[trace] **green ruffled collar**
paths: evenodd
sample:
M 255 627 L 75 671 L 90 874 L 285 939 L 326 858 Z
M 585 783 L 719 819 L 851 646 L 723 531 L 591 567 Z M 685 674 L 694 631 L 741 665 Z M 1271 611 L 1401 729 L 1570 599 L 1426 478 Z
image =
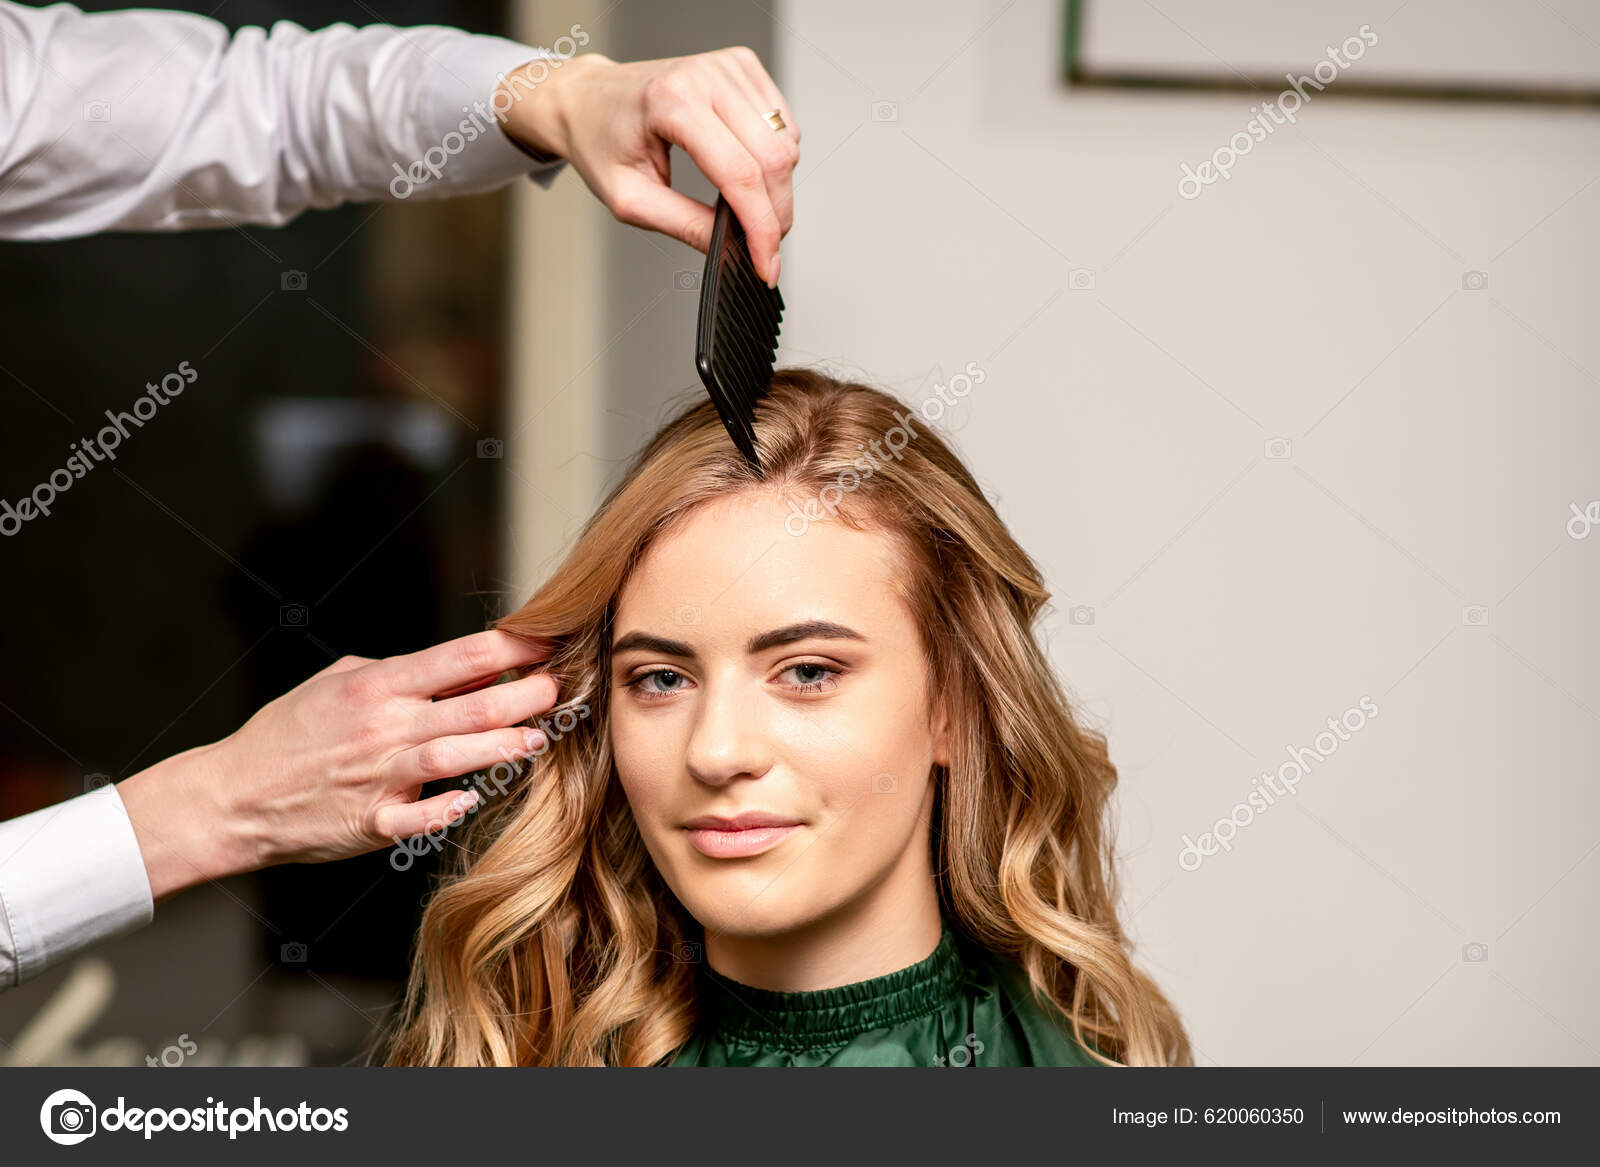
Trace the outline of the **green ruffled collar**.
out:
M 796 1051 L 837 1047 L 868 1030 L 887 1028 L 934 1011 L 957 996 L 967 972 L 960 945 L 947 923 L 932 955 L 915 964 L 880 977 L 826 989 L 801 991 L 777 991 L 751 987 L 701 965 L 701 1001 L 714 1032 L 722 1039 Z

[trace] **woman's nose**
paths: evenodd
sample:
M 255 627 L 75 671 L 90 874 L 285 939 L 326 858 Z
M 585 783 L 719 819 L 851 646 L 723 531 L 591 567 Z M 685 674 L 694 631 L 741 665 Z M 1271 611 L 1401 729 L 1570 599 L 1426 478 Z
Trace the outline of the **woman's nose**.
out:
M 686 764 L 691 776 L 706 785 L 721 786 L 743 777 L 759 777 L 767 772 L 771 763 L 768 734 L 761 716 L 759 696 L 752 685 L 730 680 L 705 681 L 687 748 Z

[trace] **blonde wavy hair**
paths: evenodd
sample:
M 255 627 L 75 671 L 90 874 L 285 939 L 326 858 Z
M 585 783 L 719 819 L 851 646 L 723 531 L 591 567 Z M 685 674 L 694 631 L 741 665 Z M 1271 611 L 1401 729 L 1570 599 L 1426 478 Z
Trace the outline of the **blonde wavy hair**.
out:
M 1023 969 L 1039 1002 L 1105 1064 L 1191 1064 L 1188 1041 L 1175 1011 L 1150 978 L 1135 968 L 1117 914 L 1108 802 L 1117 778 L 1102 735 L 1079 725 L 1032 629 L 1049 596 L 1038 572 L 952 449 L 898 399 L 867 386 L 791 367 L 775 372 L 754 424 L 763 460 L 759 475 L 737 453 L 709 399 L 683 410 L 653 438 L 587 525 L 567 558 L 521 609 L 497 622 L 504 631 L 556 645 L 546 666 L 562 685 L 559 711 L 585 705 L 589 713 L 473 816 L 453 865 L 425 909 L 403 1004 L 385 1041 L 390 1065 L 650 1065 L 665 1062 L 691 1037 L 698 1015 L 693 964 L 675 958 L 700 932 L 654 867 L 614 772 L 607 725 L 609 650 L 615 601 L 648 546 L 699 505 L 736 491 L 779 487 L 790 499 L 816 499 L 832 483 L 841 522 L 895 536 L 907 560 L 902 592 L 922 633 L 934 691 L 949 703 L 951 764 L 935 768 L 934 865 L 941 910 L 952 927 Z M 911 437 L 890 457 L 882 445 L 893 431 Z

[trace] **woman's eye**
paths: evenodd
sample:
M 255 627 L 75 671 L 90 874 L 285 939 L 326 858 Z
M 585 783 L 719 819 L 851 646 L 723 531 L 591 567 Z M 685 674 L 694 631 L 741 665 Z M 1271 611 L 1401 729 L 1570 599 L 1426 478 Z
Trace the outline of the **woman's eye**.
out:
M 671 669 L 658 669 L 638 675 L 627 683 L 627 687 L 634 690 L 647 698 L 667 695 L 683 688 L 687 679 L 683 674 Z M 650 682 L 659 682 L 659 686 L 655 684 Z
M 823 690 L 835 683 L 834 679 L 840 674 L 840 670 L 814 662 L 805 662 L 791 666 L 784 670 L 784 674 L 792 676 L 795 682 L 793 687 L 804 692 L 814 692 Z
M 659 668 L 637 675 L 625 683 L 625 687 L 634 691 L 642 700 L 658 700 L 692 687 L 692 682 L 681 672 L 668 668 Z M 831 688 L 842 670 L 816 662 L 803 662 L 785 668 L 778 676 L 786 678 L 786 685 L 790 690 L 803 693 L 815 693 Z

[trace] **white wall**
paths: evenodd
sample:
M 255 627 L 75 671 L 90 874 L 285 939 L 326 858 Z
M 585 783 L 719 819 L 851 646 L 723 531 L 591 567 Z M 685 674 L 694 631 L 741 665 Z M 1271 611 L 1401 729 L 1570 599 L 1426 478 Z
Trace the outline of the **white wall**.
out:
M 920 401 L 934 382 L 976 360 L 989 375 L 949 420 L 958 446 L 1053 586 L 1057 608 L 1045 627 L 1056 666 L 1088 717 L 1105 729 L 1122 776 L 1120 827 L 1128 916 L 1145 965 L 1177 1001 L 1205 1064 L 1600 1063 L 1600 1012 L 1593 993 L 1599 911 L 1600 540 L 1568 537 L 1569 503 L 1600 498 L 1600 330 L 1594 330 L 1600 113 L 1317 99 L 1193 202 L 1177 196 L 1180 163 L 1207 158 L 1251 117 L 1249 96 L 1068 92 L 1060 85 L 1060 3 L 805 3 L 776 6 L 770 65 L 804 129 L 796 228 L 785 243 L 783 363 L 822 362 Z M 612 420 L 588 453 L 605 478 L 695 379 L 689 355 L 694 298 L 671 291 L 671 272 L 699 261 L 671 241 L 639 242 L 615 225 L 601 234 L 633 259 L 607 283 L 604 367 L 588 409 Z M 1271 769 L 1367 696 L 1379 712 L 1196 872 L 1179 868 L 1182 838 L 1208 831 Z M 1520 36 L 1600 44 L 1600 12 L 1532 7 Z M 1388 44 L 1427 44 L 1439 6 L 1386 4 L 1363 17 Z M 699 47 L 735 42 L 707 20 Z M 1467 269 L 1488 272 L 1487 290 L 1463 290 Z M 593 493 L 564 501 L 571 517 L 587 513 Z M 877 101 L 896 104 L 895 121 L 873 121 Z M 1266 442 L 1282 437 L 1291 456 L 1266 458 Z M 1487 961 L 1463 961 L 1466 944 L 1486 944 Z M 531 583 L 538 567 L 525 557 L 514 577 Z M 1073 270 L 1093 272 L 1093 288 L 1074 289 Z M 1463 623 L 1473 605 L 1487 608 L 1487 624 Z
M 1600 195 L 1600 114 L 1317 99 L 1193 202 L 1177 196 L 1180 163 L 1207 158 L 1250 118 L 1251 98 L 1066 91 L 1060 84 L 1060 3 L 849 4 L 810 0 L 779 8 L 778 75 L 805 132 L 798 216 L 785 257 L 785 360 L 833 358 L 920 401 L 932 368 L 953 372 L 974 359 L 990 373 L 953 421 L 959 446 L 1053 586 L 1058 609 L 1047 625 L 1056 667 L 1109 737 L 1123 780 L 1120 835 L 1130 915 L 1145 963 L 1177 1000 L 1206 1063 L 1600 1062 L 1600 1015 L 1593 992 L 1600 839 L 1599 540 L 1567 537 L 1568 502 L 1600 498 L 1600 333 L 1593 329 Z M 1194 873 L 1179 868 L 1181 837 L 1207 831 L 1278 764 L 1367 694 L 1380 713 Z M 1385 5 L 1366 16 L 1380 39 L 1412 49 L 1432 30 Z M 1564 43 L 1576 33 L 1534 6 L 1524 34 Z M 872 122 L 869 102 L 896 102 L 897 121 Z M 1463 270 L 1487 270 L 1487 291 L 1462 290 Z M 1265 441 L 1290 438 L 1289 459 L 1264 459 Z M 1487 943 L 1487 962 L 1462 962 L 1464 943 Z M 1487 626 L 1462 625 L 1467 605 L 1488 607 Z M 1093 270 L 1093 290 L 1072 290 L 1072 269 Z M 1072 605 L 1093 607 L 1093 625 L 1070 623 Z M 1306 44 L 1305 69 L 1322 56 L 1322 40 Z

